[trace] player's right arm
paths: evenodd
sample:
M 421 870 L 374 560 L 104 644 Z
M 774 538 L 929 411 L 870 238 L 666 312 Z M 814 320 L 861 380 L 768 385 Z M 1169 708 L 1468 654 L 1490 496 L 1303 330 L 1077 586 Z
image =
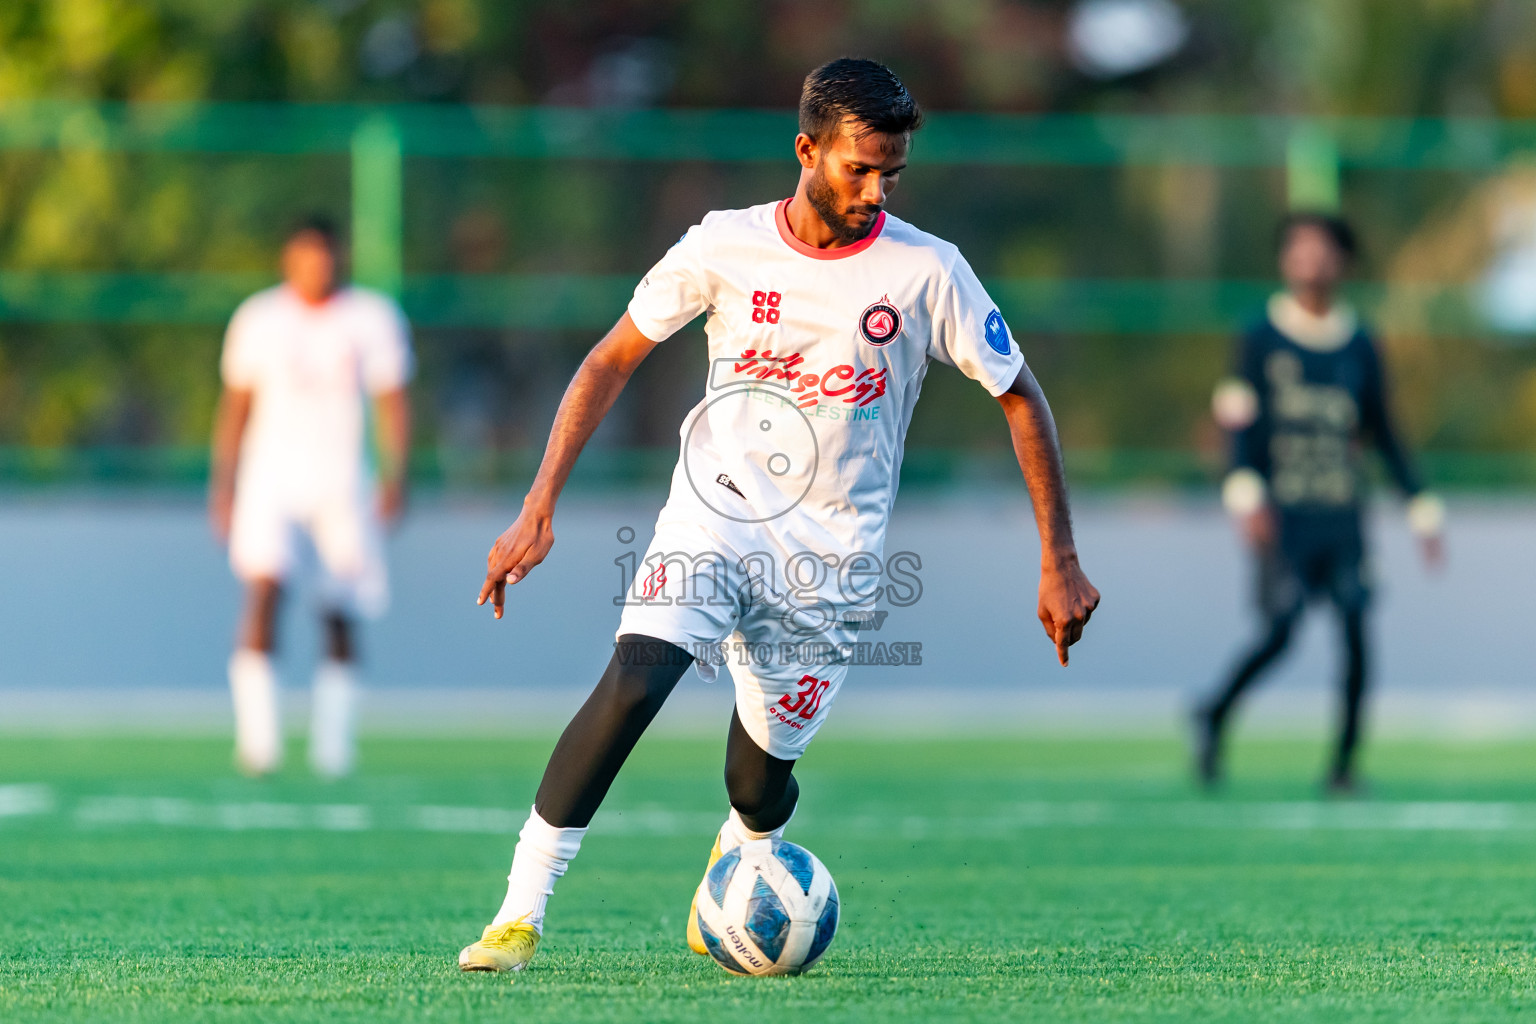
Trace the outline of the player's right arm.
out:
M 492 602 L 496 619 L 502 618 L 506 585 L 519 582 L 546 557 L 554 542 L 551 524 L 555 504 L 581 451 L 626 384 L 631 374 L 654 348 L 711 306 L 703 224 L 688 231 L 641 280 L 623 317 L 584 359 L 561 401 L 541 465 L 516 521 L 499 537 L 488 556 L 488 570 L 476 603 Z
M 556 502 L 580 453 L 625 386 L 633 372 L 658 344 L 643 334 L 627 312 L 584 359 L 561 400 L 541 464 L 516 521 L 497 539 L 488 556 L 488 570 L 476 604 L 492 602 L 496 619 L 502 618 L 506 585 L 517 583 L 545 558 L 555 542 L 551 523 Z
M 225 337 L 220 363 L 222 390 L 216 414 L 211 447 L 210 464 L 209 515 L 214 533 L 222 543 L 228 540 L 231 526 L 238 466 L 242 443 L 253 405 L 256 384 L 260 375 L 261 348 L 257 331 L 259 296 L 244 301 L 232 317 Z
M 1250 545 L 1256 548 L 1266 548 L 1275 541 L 1276 525 L 1268 491 L 1270 422 L 1262 397 L 1262 353 L 1253 333 L 1239 336 L 1233 373 L 1218 384 L 1212 398 L 1212 411 L 1217 422 L 1231 437 L 1232 467 L 1223 483 L 1222 494 L 1223 504 Z

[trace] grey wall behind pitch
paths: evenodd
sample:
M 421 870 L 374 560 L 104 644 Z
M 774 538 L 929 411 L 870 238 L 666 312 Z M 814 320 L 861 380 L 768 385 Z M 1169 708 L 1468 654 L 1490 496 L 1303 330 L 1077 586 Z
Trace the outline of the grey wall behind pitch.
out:
M 1038 552 L 1032 520 L 1023 495 L 960 491 L 900 499 L 886 552 L 914 551 L 921 559 L 922 598 L 911 608 L 895 608 L 873 639 L 922 642 L 923 666 L 855 669 L 848 685 L 867 691 L 890 681 L 931 691 L 1003 687 L 1100 688 L 1208 686 L 1255 630 L 1248 593 L 1249 567 L 1225 518 L 1213 502 L 1140 497 L 1084 499 L 1076 511 L 1083 564 L 1105 598 L 1068 670 L 1060 669 L 1035 617 Z M 196 501 L 171 496 L 11 496 L 0 507 L 0 688 L 221 687 L 240 594 Z M 498 623 L 474 603 L 489 545 L 510 520 L 513 503 L 423 500 L 390 544 L 394 606 L 364 634 L 368 680 L 380 686 L 588 688 L 606 662 L 618 614 L 619 556 L 645 548 L 662 494 L 615 497 L 574 496 L 561 508 L 551 558 L 510 594 L 507 618 Z M 1427 575 L 1396 509 L 1384 501 L 1375 518 L 1377 680 L 1392 688 L 1525 687 L 1536 664 L 1536 633 L 1528 625 L 1536 586 L 1536 506 L 1509 500 L 1453 502 L 1447 571 Z M 1272 686 L 1331 686 L 1335 673 L 1328 617 L 1316 614 Z M 303 684 L 317 647 L 309 597 L 299 586 L 284 617 L 283 662 L 290 685 Z M 616 536 L 625 525 L 636 532 L 628 545 Z

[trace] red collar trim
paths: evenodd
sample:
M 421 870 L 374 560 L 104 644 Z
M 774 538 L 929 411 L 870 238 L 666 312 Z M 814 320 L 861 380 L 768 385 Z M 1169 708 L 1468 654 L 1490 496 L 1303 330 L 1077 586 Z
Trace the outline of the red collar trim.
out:
M 871 246 L 881 234 L 886 220 L 886 215 L 884 211 L 879 214 L 870 233 L 858 242 L 851 245 L 832 248 L 820 248 L 807 244 L 796 237 L 790 228 L 787 218 L 787 209 L 793 197 L 781 201 L 775 209 L 775 222 L 781 239 L 794 250 L 811 258 L 823 260 L 843 259 L 858 254 Z

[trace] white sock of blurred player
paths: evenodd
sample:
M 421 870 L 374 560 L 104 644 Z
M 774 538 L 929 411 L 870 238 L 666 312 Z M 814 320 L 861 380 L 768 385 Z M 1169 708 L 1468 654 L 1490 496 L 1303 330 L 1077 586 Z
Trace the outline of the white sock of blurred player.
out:
M 315 773 L 327 778 L 337 778 L 347 775 L 355 763 L 355 726 L 358 685 L 353 667 L 348 663 L 327 659 L 317 669 L 313 680 L 310 739 L 308 752 L 310 764 Z
M 785 829 L 793 817 L 793 810 L 789 819 L 784 824 L 769 832 L 758 832 L 748 828 L 734 807 L 720 830 L 718 840 L 720 852 L 723 854 L 749 841 L 773 838 L 782 838 Z
M 556 880 L 566 872 L 569 862 L 578 852 L 588 828 L 558 828 L 545 822 L 535 810 L 531 810 L 529 817 L 521 830 L 508 880 L 508 890 L 502 906 L 491 923 L 496 926 L 521 919 L 542 933 L 546 905 Z
M 270 658 L 265 652 L 240 648 L 230 659 L 228 670 L 236 721 L 236 757 L 241 770 L 254 775 L 270 773 L 279 767 L 282 759 L 282 739 L 279 715 L 277 682 Z

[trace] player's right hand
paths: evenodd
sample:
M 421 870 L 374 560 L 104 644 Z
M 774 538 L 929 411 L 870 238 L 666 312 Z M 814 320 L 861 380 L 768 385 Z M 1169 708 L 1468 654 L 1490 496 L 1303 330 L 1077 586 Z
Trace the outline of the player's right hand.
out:
M 495 619 L 503 616 L 506 587 L 519 581 L 544 560 L 554 543 L 550 513 L 525 509 L 515 522 L 498 538 L 487 558 L 487 573 L 477 601 L 477 605 L 484 605 L 488 598 L 492 601 Z
M 233 505 L 233 489 L 216 487 L 210 491 L 208 511 L 212 531 L 219 542 L 227 544 L 231 529 Z
M 1421 553 L 1426 567 L 1432 572 L 1439 572 L 1445 567 L 1445 548 L 1443 534 L 1435 533 L 1420 538 Z
M 1246 542 L 1253 548 L 1257 550 L 1267 549 L 1274 544 L 1276 537 L 1276 527 L 1274 514 L 1271 508 L 1266 505 L 1238 517 L 1239 527 Z

